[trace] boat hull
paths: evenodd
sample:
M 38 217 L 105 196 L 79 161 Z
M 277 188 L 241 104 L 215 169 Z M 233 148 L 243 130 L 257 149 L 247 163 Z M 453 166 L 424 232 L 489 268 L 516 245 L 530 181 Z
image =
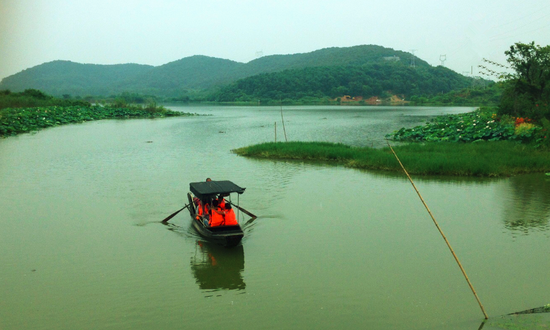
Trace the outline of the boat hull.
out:
M 208 241 L 230 247 L 238 245 L 241 241 L 244 235 L 244 233 L 240 225 L 223 226 L 209 227 L 205 225 L 202 216 L 197 216 L 196 207 L 190 194 L 188 192 L 189 205 L 189 209 L 192 220 L 192 224 L 196 231 Z

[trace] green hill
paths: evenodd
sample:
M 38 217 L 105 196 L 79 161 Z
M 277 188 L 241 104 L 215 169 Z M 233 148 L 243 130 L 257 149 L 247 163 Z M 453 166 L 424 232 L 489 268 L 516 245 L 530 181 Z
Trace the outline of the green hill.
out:
M 308 53 L 288 55 L 276 55 L 259 58 L 248 63 L 247 68 L 252 73 L 251 75 L 262 73 L 309 67 L 334 66 L 361 66 L 367 64 L 397 61 L 408 64 L 412 54 L 375 45 L 362 45 L 358 46 L 340 48 L 336 47 L 323 49 Z M 426 62 L 416 58 L 416 65 L 422 67 L 431 66 Z
M 312 67 L 260 74 L 239 80 L 222 88 L 210 96 L 211 100 L 221 102 L 278 101 L 282 99 L 296 100 L 312 98 L 321 99 L 334 99 L 346 95 L 362 99 L 367 99 L 374 97 L 397 95 L 408 98 L 414 95 L 431 96 L 465 88 L 471 86 L 471 79 L 457 74 L 453 71 L 441 66 L 437 67 L 425 66 L 413 68 L 400 62 L 381 62 L 356 66 L 336 66 Z
M 132 64 L 108 65 L 82 64 L 69 61 L 60 61 L 60 60 L 42 64 L 22 71 L 14 75 L 4 78 L 0 83 L 0 90 L 10 90 L 14 92 L 20 92 L 26 89 L 35 89 L 40 90 L 52 95 L 59 96 L 64 94 L 77 95 L 108 95 L 111 91 L 111 85 L 151 71 L 155 67 L 146 65 Z
M 210 91 L 221 88 L 242 79 L 262 74 L 277 73 L 295 70 L 293 79 L 301 79 L 300 74 L 312 74 L 322 79 L 326 72 L 337 70 L 342 74 L 351 73 L 350 78 L 339 77 L 338 81 L 345 87 L 354 89 L 352 80 L 359 78 L 352 68 L 371 68 L 362 73 L 375 77 L 379 75 L 387 75 L 389 71 L 376 72 L 376 68 L 386 68 L 393 64 L 402 68 L 408 67 L 412 54 L 374 45 L 362 45 L 352 47 L 323 49 L 307 53 L 298 54 L 265 56 L 246 63 L 242 63 L 229 60 L 204 56 L 191 56 L 159 66 L 131 64 L 107 65 L 81 64 L 68 61 L 56 61 L 42 64 L 3 79 L 0 83 L 0 90 L 8 89 L 16 93 L 29 88 L 38 89 L 55 96 L 66 94 L 74 96 L 99 95 L 104 96 L 118 94 L 125 92 L 136 93 L 165 97 L 177 97 L 185 94 L 189 91 Z M 450 70 L 437 70 L 421 59 L 415 58 L 417 71 L 433 69 L 433 74 L 439 73 L 452 80 L 462 80 L 466 78 Z M 417 83 L 417 89 L 408 88 L 421 93 L 423 84 Z M 358 84 L 370 86 L 362 77 Z M 331 94 L 327 87 L 320 90 L 326 95 Z M 452 82 L 439 82 L 445 85 L 455 86 Z M 330 69 L 346 67 L 344 71 L 338 69 Z M 320 68 L 315 70 L 313 74 L 310 68 Z
M 116 91 L 126 91 L 145 94 L 164 96 L 177 96 L 186 90 L 202 90 L 207 89 L 234 81 L 243 76 L 239 71 L 245 64 L 229 60 L 197 55 L 185 58 L 156 67 L 149 72 L 145 72 L 139 75 L 131 77 L 112 88 Z

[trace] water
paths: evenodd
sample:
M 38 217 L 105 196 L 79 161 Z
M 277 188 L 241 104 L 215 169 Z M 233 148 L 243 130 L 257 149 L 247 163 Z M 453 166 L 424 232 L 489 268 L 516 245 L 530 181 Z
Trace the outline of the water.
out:
M 404 174 L 361 171 L 326 164 L 246 159 L 231 153 L 231 149 L 275 139 L 275 121 L 278 141 L 284 140 L 280 107 L 198 107 L 173 107 L 173 109 L 210 115 L 205 116 L 149 120 L 103 121 L 64 126 L 0 140 L 0 329 L 191 329 L 195 328 L 286 329 L 479 329 L 483 316 L 457 265 Z M 484 329 L 496 329 L 503 315 L 550 303 L 549 260 L 550 181 L 541 174 L 499 179 L 412 178 L 464 266 L 490 318 Z M 384 135 L 403 126 L 421 125 L 432 115 L 473 110 L 468 108 L 350 107 L 285 107 L 283 115 L 288 140 L 344 142 L 355 146 L 385 146 Z M 242 212 L 239 216 L 246 233 L 241 246 L 228 251 L 203 241 L 190 226 L 189 212 L 183 211 L 165 225 L 158 222 L 184 205 L 189 183 L 207 178 L 231 180 L 247 188 L 239 203 L 259 217 L 250 223 Z M 534 321 L 548 324 L 548 314 L 539 314 Z

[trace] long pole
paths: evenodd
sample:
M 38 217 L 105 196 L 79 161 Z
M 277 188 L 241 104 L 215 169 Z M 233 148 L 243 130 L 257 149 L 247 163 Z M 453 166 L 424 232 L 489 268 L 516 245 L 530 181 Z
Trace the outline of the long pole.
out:
M 284 134 L 285 138 L 285 142 L 288 142 L 286 132 L 284 120 L 283 115 L 282 100 L 280 101 L 281 105 L 281 115 L 283 127 Z
M 276 144 L 277 140 L 277 126 L 275 121 L 274 126 L 275 141 Z
M 466 273 L 463 267 L 458 258 L 447 239 L 432 213 L 418 190 L 409 174 L 403 165 L 395 152 L 388 141 L 387 143 L 390 149 L 396 158 L 412 185 L 419 197 L 432 219 L 434 223 L 447 245 L 451 252 L 458 265 L 464 276 L 479 305 L 484 315 L 485 319 L 489 319 L 482 304 L 477 294 Z

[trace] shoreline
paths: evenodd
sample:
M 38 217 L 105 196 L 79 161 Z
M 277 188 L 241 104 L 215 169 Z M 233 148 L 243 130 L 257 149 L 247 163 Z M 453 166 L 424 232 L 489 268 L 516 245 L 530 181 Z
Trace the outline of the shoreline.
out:
M 545 173 L 550 171 L 550 152 L 542 151 L 532 147 L 508 141 L 496 141 L 492 142 L 466 143 L 441 142 L 413 143 L 393 147 L 409 173 L 419 175 L 487 177 L 503 177 L 531 173 Z M 379 149 L 365 147 L 359 148 L 336 143 L 320 142 L 269 142 L 231 150 L 237 155 L 259 159 L 316 161 L 353 168 L 367 170 L 378 170 L 395 172 L 402 171 L 401 167 L 388 147 Z

